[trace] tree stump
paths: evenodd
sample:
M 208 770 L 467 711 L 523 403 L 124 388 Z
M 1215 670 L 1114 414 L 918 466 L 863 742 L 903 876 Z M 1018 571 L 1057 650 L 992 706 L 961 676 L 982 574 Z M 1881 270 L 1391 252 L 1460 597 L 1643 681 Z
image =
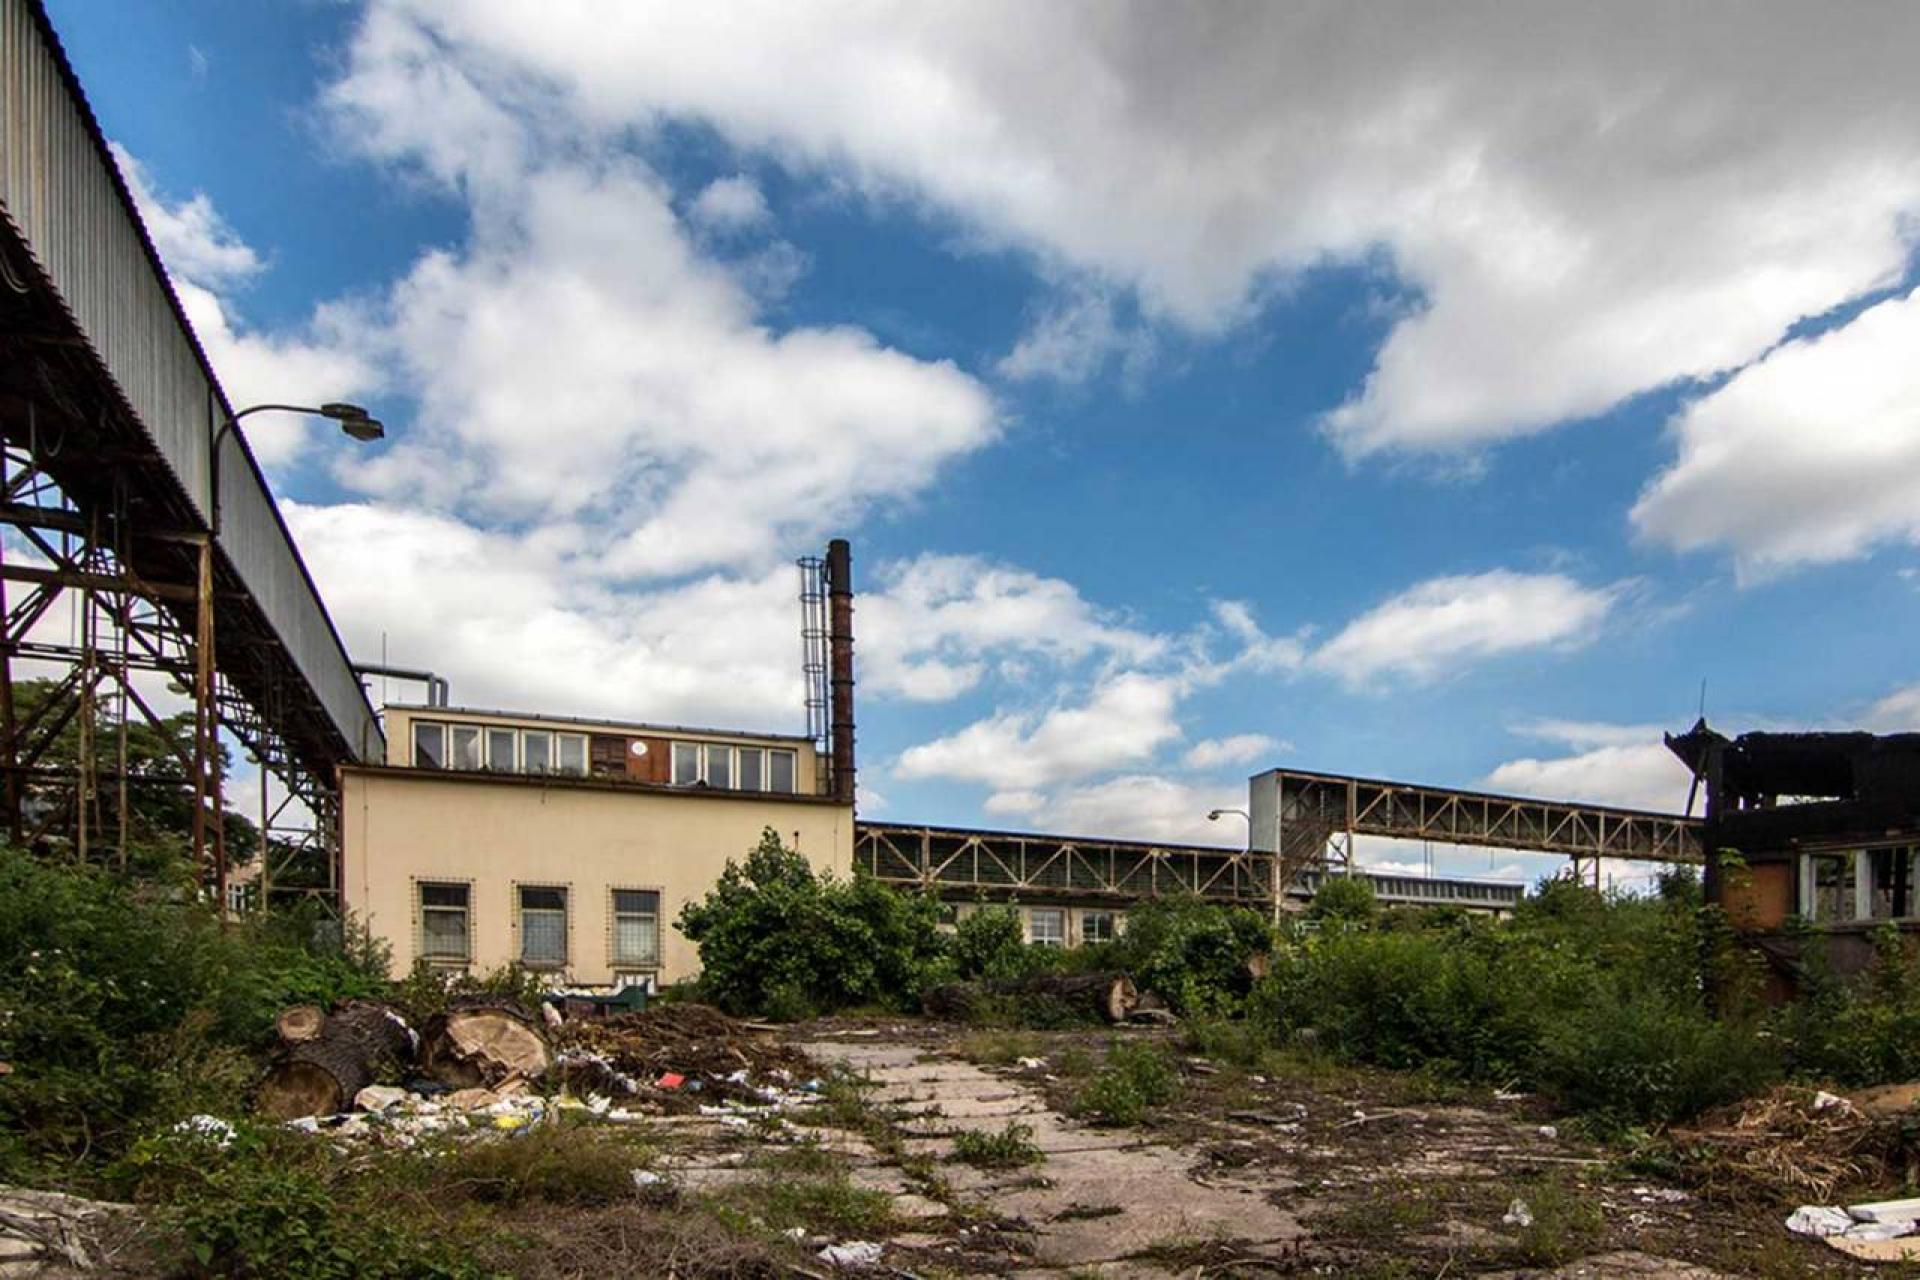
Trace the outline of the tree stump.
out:
M 492 1088 L 511 1078 L 533 1080 L 542 1076 L 551 1064 L 551 1053 L 538 1016 L 516 1002 L 489 997 L 471 997 L 454 1000 L 446 1011 L 430 1020 L 424 1032 L 422 1069 L 429 1077 L 454 1089 Z
M 323 1018 L 316 1035 L 290 1044 L 270 1069 L 257 1094 L 258 1108 L 266 1116 L 281 1119 L 333 1114 L 350 1109 L 357 1094 L 384 1071 L 402 1068 L 413 1060 L 414 1038 L 402 1019 L 381 1003 L 354 1002 Z
M 321 1034 L 326 1018 L 325 1012 L 320 1006 L 311 1004 L 290 1005 L 276 1016 L 276 1031 L 283 1045 L 289 1046 L 315 1039 Z
M 1133 981 L 1126 974 L 1041 975 L 986 983 L 974 982 L 948 985 L 925 992 L 922 998 L 922 1008 L 932 1016 L 962 1021 L 972 1019 L 986 1000 L 996 997 L 1037 1000 L 1111 1023 L 1125 1022 L 1141 999 Z

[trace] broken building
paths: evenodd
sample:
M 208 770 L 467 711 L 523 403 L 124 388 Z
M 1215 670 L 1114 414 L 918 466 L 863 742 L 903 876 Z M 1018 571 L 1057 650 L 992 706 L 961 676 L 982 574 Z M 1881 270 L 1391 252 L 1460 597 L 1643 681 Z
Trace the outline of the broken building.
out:
M 1709 901 L 1723 906 L 1733 927 L 1770 957 L 1780 977 L 1791 980 L 1802 965 L 1803 924 L 1813 926 L 1836 970 L 1857 971 L 1871 956 L 1870 932 L 1882 923 L 1920 928 L 1920 734 L 1875 735 L 1863 732 L 1749 733 L 1728 739 L 1701 720 L 1684 735 L 1667 735 L 1667 746 L 1689 767 L 1705 797 L 1702 841 L 1706 854 L 1705 892 Z

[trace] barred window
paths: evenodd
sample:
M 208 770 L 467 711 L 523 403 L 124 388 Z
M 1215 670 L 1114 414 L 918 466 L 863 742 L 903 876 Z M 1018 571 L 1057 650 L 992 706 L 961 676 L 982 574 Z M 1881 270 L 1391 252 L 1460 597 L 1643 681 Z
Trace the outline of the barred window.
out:
M 519 891 L 521 963 L 529 967 L 548 968 L 564 967 L 567 961 L 567 929 L 566 890 L 562 888 L 522 886 Z
M 613 921 L 613 966 L 651 968 L 659 965 L 659 893 L 655 891 L 617 889 L 612 891 Z
M 1029 942 L 1035 945 L 1062 948 L 1065 944 L 1065 929 L 1064 910 L 1058 909 L 1032 908 L 1028 914 Z
M 418 886 L 421 924 L 421 954 L 430 961 L 466 961 L 470 956 L 469 886 L 462 884 L 422 883 Z
M 1096 943 L 1112 941 L 1115 936 L 1115 913 L 1108 911 L 1085 911 L 1081 917 L 1081 934 L 1083 943 Z

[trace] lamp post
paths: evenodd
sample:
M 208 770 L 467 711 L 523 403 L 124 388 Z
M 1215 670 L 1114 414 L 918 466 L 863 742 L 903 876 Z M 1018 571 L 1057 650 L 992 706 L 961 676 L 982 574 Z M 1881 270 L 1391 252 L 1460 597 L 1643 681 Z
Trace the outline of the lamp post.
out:
M 237 433 L 239 420 L 258 412 L 277 411 L 324 417 L 338 422 L 346 435 L 364 444 L 384 437 L 384 425 L 361 406 L 343 402 L 328 402 L 316 407 L 276 403 L 255 404 L 225 417 L 213 435 L 209 457 L 208 536 L 200 540 L 196 656 L 195 805 L 193 819 L 193 844 L 196 861 L 205 859 L 207 809 L 210 801 L 215 812 L 214 850 L 216 909 L 224 926 L 228 916 L 227 862 L 219 761 L 218 726 L 214 695 L 213 546 L 221 531 L 220 459 L 226 436 Z M 270 889 L 269 852 L 263 823 L 261 838 L 262 906 Z M 265 762 L 261 761 L 263 796 Z
M 1270 876 L 1271 915 L 1274 925 L 1278 925 L 1280 913 L 1280 888 L 1279 871 L 1280 855 L 1277 847 L 1271 858 L 1272 870 Z M 1247 810 L 1232 808 L 1219 808 L 1208 811 L 1208 821 L 1217 821 L 1225 815 L 1239 816 L 1247 822 L 1248 831 L 1244 851 L 1250 855 L 1252 851 L 1252 816 Z

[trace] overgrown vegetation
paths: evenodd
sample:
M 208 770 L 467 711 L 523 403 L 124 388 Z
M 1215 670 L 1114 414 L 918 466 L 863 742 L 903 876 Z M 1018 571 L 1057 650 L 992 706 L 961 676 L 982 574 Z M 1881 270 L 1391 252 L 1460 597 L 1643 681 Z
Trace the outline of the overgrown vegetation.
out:
M 1014 1169 L 1041 1162 L 1045 1158 L 1033 1140 L 1033 1126 L 1017 1121 L 1009 1121 L 1000 1131 L 962 1129 L 953 1135 L 952 1161 L 983 1169 Z
M 1072 1102 L 1071 1111 L 1097 1125 L 1124 1126 L 1140 1123 L 1151 1111 L 1172 1099 L 1179 1076 L 1169 1056 L 1155 1044 L 1116 1042 L 1109 1046 L 1104 1063 L 1076 1089 Z
M 729 862 L 718 883 L 702 900 L 684 907 L 678 928 L 700 947 L 703 995 L 728 1012 L 792 1020 L 856 1006 L 911 1007 L 921 989 L 952 974 L 946 939 L 935 930 L 942 910 L 932 898 L 896 892 L 863 875 L 846 881 L 816 872 L 804 856 L 784 846 L 770 827 L 742 863 Z
M 274 1014 L 284 1005 L 374 994 L 384 988 L 386 955 L 358 934 L 343 948 L 328 941 L 318 919 L 295 914 L 255 919 L 226 927 L 172 876 L 150 881 L 98 868 L 60 864 L 12 849 L 0 849 L 0 1059 L 12 1068 L 0 1077 L 0 1181 L 21 1178 L 34 1166 L 96 1167 L 123 1154 L 139 1135 L 203 1110 L 231 1114 L 253 1079 L 253 1053 L 269 1042 Z

